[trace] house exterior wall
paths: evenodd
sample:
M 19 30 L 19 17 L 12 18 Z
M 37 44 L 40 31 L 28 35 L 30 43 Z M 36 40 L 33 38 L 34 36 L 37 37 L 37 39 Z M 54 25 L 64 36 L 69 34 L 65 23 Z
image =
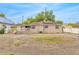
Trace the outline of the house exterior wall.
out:
M 20 32 L 22 28 L 20 27 L 22 26 L 17 26 L 16 31 Z
M 22 29 L 21 33 L 25 34 L 29 33 L 33 33 L 31 31 L 31 28 L 28 28 L 22 27 Z
M 57 29 L 56 27 L 57 25 L 52 23 L 47 23 L 39 22 L 39 23 L 31 25 L 20 25 L 15 27 L 17 27 L 16 30 L 17 33 L 21 33 L 25 34 L 30 33 L 50 33 L 48 34 L 53 33 L 62 33 L 62 26 L 58 25 L 58 27 Z M 14 29 L 13 31 L 15 32 Z
M 4 28 L 3 24 L 0 24 L 0 30 Z
M 43 27 L 44 26 L 38 25 L 32 25 L 31 28 L 28 29 L 26 31 L 30 33 L 39 33 L 39 31 L 42 31 Z M 34 26 L 36 28 L 32 28 Z
M 12 25 L 4 25 L 6 26 L 5 31 L 5 33 L 10 33 L 12 31 L 11 26 Z
M 65 28 L 62 30 L 66 33 L 72 33 L 79 34 L 79 28 Z
M 55 25 L 48 25 L 47 24 L 48 28 L 44 28 L 44 33 L 55 33 L 56 32 L 55 29 Z
M 59 28 L 57 30 L 55 26 L 55 31 L 58 33 L 62 33 L 63 31 L 63 27 L 61 26 L 59 26 Z
M 27 32 L 32 33 L 41 33 L 39 32 L 46 33 L 62 33 L 62 27 L 60 25 L 58 29 L 56 29 L 56 25 L 51 24 L 53 25 L 48 24 L 50 25 L 35 25 L 35 28 L 32 28 L 32 25 L 30 29 L 29 27 L 29 30 L 26 30 L 26 33 L 29 33 Z M 45 26 L 48 26 L 46 29 Z
M 55 24 L 54 26 L 52 23 L 52 25 L 48 25 L 48 28 L 44 28 L 44 32 L 47 33 L 62 33 L 62 27 L 60 26 L 59 25 L 57 29 Z

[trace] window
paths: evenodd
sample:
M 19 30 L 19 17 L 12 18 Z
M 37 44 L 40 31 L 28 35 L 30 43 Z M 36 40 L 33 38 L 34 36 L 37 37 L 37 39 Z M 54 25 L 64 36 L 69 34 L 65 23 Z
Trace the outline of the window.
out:
M 56 29 L 59 29 L 59 27 L 60 26 L 56 25 Z
M 35 29 L 35 26 L 32 26 L 32 29 Z
M 25 26 L 25 28 L 31 28 L 31 26 Z
M 46 28 L 48 28 L 47 24 L 45 27 Z

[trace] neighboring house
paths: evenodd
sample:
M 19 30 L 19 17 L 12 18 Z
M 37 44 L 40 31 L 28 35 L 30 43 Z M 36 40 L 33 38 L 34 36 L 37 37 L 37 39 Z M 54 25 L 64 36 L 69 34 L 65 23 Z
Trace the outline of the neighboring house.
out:
M 24 33 L 51 33 L 49 34 L 54 33 L 62 33 L 63 32 L 62 28 L 63 28 L 61 25 L 53 23 L 50 21 L 46 22 L 40 21 L 42 22 L 38 22 L 33 24 L 28 25 L 24 25 L 22 28 L 24 31 Z
M 10 20 L 4 17 L 0 17 L 0 30 L 3 29 L 5 30 L 5 33 L 7 33 L 11 32 L 11 27 L 13 24 L 14 23 Z
M 4 24 L 2 23 L 0 23 L 0 29 L 1 31 L 4 27 Z
M 75 26 L 77 27 L 74 27 L 70 25 L 65 25 L 63 29 L 63 32 L 68 33 L 72 33 L 79 34 L 79 27 Z
M 22 24 L 16 24 L 12 26 L 11 27 L 12 33 L 21 33 L 22 31 Z
M 12 25 L 13 24 L 5 24 L 5 33 L 12 33 L 12 27 L 11 29 Z

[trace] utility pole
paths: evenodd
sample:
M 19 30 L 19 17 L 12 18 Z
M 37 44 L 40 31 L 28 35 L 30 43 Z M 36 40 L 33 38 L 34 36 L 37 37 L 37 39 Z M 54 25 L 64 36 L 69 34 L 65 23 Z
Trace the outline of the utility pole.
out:
M 22 16 L 22 20 L 20 21 L 22 21 L 21 25 L 21 29 L 22 31 L 23 24 L 24 16 Z
M 24 16 L 22 16 L 22 23 L 23 25 Z

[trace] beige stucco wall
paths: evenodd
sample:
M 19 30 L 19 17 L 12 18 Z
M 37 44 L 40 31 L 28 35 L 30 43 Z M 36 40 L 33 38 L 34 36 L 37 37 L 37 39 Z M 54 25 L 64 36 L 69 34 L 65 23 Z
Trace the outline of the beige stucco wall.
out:
M 48 25 L 48 28 L 45 28 L 44 31 L 46 33 L 61 33 L 62 31 L 62 27 L 60 25 L 58 29 L 56 29 L 56 25 Z
M 32 33 L 39 33 L 41 31 L 44 33 L 62 33 L 62 27 L 60 25 L 58 30 L 57 28 L 56 30 L 56 26 L 52 24 L 53 25 L 48 25 L 48 28 L 44 28 L 44 26 L 42 25 L 37 25 L 36 24 L 35 29 L 30 28 L 29 32 Z
M 56 29 L 57 34 L 58 33 L 62 33 L 63 31 L 63 27 L 61 26 L 59 26 L 59 29 Z
M 11 32 L 12 28 L 11 30 L 11 25 L 4 25 L 6 26 L 5 31 L 5 33 L 7 33 Z
M 40 33 L 38 32 L 43 30 L 43 26 L 39 25 L 37 26 L 36 24 L 35 29 L 32 29 L 31 27 L 30 32 L 33 33 Z
M 4 25 L 0 23 L 0 30 L 4 28 L 3 26 Z

